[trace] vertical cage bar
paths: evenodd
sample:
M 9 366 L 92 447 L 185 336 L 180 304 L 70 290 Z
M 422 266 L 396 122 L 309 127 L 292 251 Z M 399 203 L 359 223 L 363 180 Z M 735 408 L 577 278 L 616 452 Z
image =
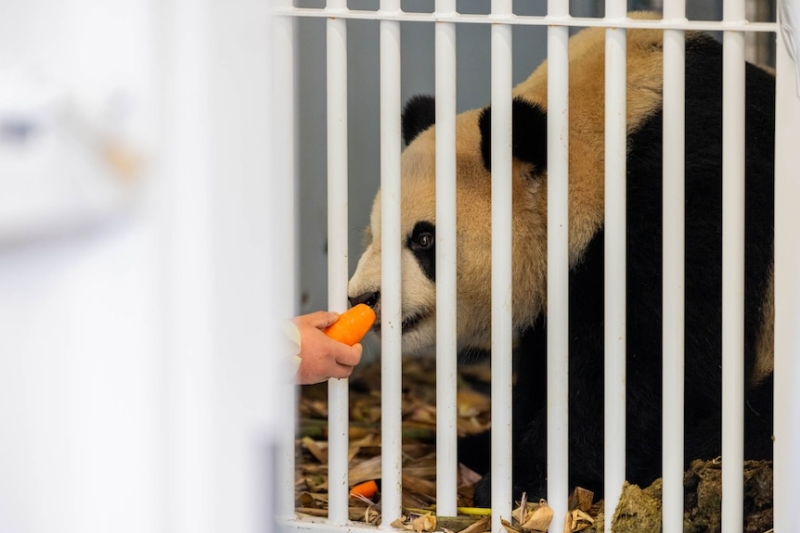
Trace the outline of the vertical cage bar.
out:
M 402 465 L 401 448 L 402 444 L 401 377 L 402 373 L 401 354 L 402 315 L 401 292 L 401 183 L 400 162 L 401 140 L 401 73 L 400 24 L 396 21 L 381 20 L 380 26 L 381 197 L 381 220 L 382 264 L 381 311 L 382 346 L 381 359 L 382 420 L 382 480 L 381 493 L 382 520 L 381 529 L 391 529 L 390 523 L 401 516 Z M 400 0 L 381 0 L 381 11 L 395 12 L 400 10 Z
M 627 65 L 626 32 L 624 28 L 606 28 L 605 83 L 605 278 L 605 331 L 604 350 L 605 354 L 604 381 L 605 429 L 604 455 L 605 471 L 604 491 L 606 508 L 605 519 L 605 531 L 611 531 L 611 523 L 626 477 L 625 465 L 626 433 L 626 221 L 626 162 L 627 152 L 626 87 Z M 626 4 L 624 0 L 608 1 L 606 5 L 606 17 L 613 24 L 613 20 L 624 20 L 626 16 Z
M 327 22 L 327 94 L 328 220 L 328 305 L 331 310 L 342 312 L 347 309 L 348 246 L 347 206 L 348 202 L 347 179 L 348 171 L 347 148 L 347 43 L 346 20 L 342 18 L 329 18 Z M 344 524 L 348 518 L 348 379 L 330 379 L 328 385 L 329 411 L 329 520 L 335 524 Z M 346 2 L 330 0 L 327 5 L 332 8 L 346 8 Z
M 743 32 L 725 31 L 723 35 L 722 158 L 723 183 L 722 198 L 722 457 L 722 531 L 733 531 L 742 527 L 743 520 L 744 370 L 744 266 L 745 186 L 745 36 Z M 726 0 L 724 4 L 724 22 L 742 22 L 745 17 L 745 6 L 743 0 Z
M 278 249 L 287 251 L 282 273 L 292 276 L 292 283 L 277 284 L 277 290 L 285 290 L 287 294 L 280 294 L 274 306 L 276 310 L 292 309 L 292 315 L 298 314 L 297 263 L 297 240 L 296 187 L 297 180 L 295 160 L 295 70 L 295 21 L 291 16 L 272 16 L 273 49 L 281 53 L 273 52 L 271 58 L 273 79 L 278 80 L 273 90 L 274 100 L 272 111 L 277 130 L 283 133 L 279 146 L 272 154 L 275 174 L 285 179 L 274 180 L 275 194 L 281 203 L 284 218 L 276 223 L 276 227 L 286 227 L 286 231 L 275 232 L 275 239 L 279 242 Z M 296 418 L 297 391 L 295 385 L 287 384 L 281 392 L 281 397 L 291 402 L 293 416 L 284 418 L 290 426 L 278 434 L 280 439 L 276 464 L 276 516 L 281 519 L 287 519 L 294 516 L 295 457 L 294 446 Z M 291 0 L 281 0 L 283 5 L 291 5 Z
M 436 435 L 437 471 L 437 514 L 444 516 L 455 516 L 457 504 L 457 408 L 456 400 L 457 386 L 457 329 L 456 213 L 456 24 L 439 22 L 435 26 L 436 166 L 436 274 L 437 341 L 436 356 L 437 374 L 436 395 L 437 429 Z M 456 10 L 455 0 L 437 0 L 435 8 L 438 14 L 453 14 Z
M 685 182 L 684 138 L 685 124 L 685 36 L 683 30 L 664 30 L 663 175 L 663 421 L 662 425 L 663 473 L 663 533 L 681 533 L 683 528 L 684 401 L 684 298 Z M 664 20 L 685 21 L 685 0 L 676 0 L 665 5 Z
M 552 25 L 548 29 L 548 156 L 548 181 L 547 194 L 548 212 L 547 341 L 547 373 L 548 395 L 547 433 L 548 481 L 547 488 L 548 500 L 556 516 L 550 526 L 550 532 L 559 531 L 564 527 L 562 521 L 567 512 L 569 435 L 568 430 L 569 404 L 568 400 L 569 324 L 568 292 L 569 260 L 568 228 L 569 124 L 568 89 L 569 85 L 568 52 L 569 27 Z M 548 0 L 548 15 L 567 19 L 569 15 L 569 3 L 562 0 Z
M 510 521 L 512 501 L 512 409 L 512 299 L 511 268 L 512 244 L 508 236 L 512 234 L 512 129 L 511 125 L 512 63 L 512 27 L 505 24 L 493 24 L 491 32 L 492 45 L 491 86 L 492 122 L 491 126 L 492 178 L 491 196 L 492 218 L 491 224 L 492 236 L 492 325 L 492 348 L 491 359 L 492 369 L 491 404 L 492 426 L 492 531 L 498 533 L 504 530 L 500 522 L 501 518 Z M 508 0 L 492 0 L 492 15 L 502 17 L 512 14 L 512 2 Z
M 796 207 L 800 199 L 800 182 L 797 178 L 797 170 L 800 166 L 800 152 L 796 141 L 800 136 L 800 78 L 797 74 L 800 64 L 793 62 L 787 47 L 786 35 L 779 30 L 776 51 L 776 118 L 775 189 L 775 247 L 774 288 L 775 307 L 774 414 L 774 533 L 789 533 L 797 530 L 796 484 L 800 474 L 800 459 L 796 451 L 800 448 L 800 429 L 797 422 L 800 417 L 800 389 L 796 386 L 800 379 L 800 242 L 797 238 L 796 228 L 800 225 Z M 783 9 L 789 9 L 785 4 L 779 12 L 779 23 L 785 23 Z

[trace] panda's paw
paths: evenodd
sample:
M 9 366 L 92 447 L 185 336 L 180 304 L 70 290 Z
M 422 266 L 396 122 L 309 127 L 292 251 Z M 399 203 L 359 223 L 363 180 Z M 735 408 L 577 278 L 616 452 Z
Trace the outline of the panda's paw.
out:
M 474 496 L 473 497 L 475 507 L 486 508 L 491 508 L 491 474 L 487 473 L 482 479 L 475 484 Z
M 534 480 L 529 480 L 522 482 L 514 482 L 512 500 L 520 501 L 524 492 L 528 501 L 538 501 L 543 498 L 546 498 L 546 482 L 544 478 Z M 475 484 L 474 491 L 474 506 L 482 508 L 491 508 L 491 473 L 487 473 L 482 479 Z
M 480 475 L 484 475 L 490 470 L 491 464 L 491 430 L 477 434 L 458 438 L 458 458 L 459 462 Z

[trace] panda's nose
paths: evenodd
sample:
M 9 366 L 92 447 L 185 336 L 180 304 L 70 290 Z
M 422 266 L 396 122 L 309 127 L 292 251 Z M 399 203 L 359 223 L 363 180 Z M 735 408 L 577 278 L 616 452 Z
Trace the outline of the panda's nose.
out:
M 374 292 L 369 292 L 353 297 L 348 297 L 351 306 L 354 306 L 363 303 L 374 309 L 379 301 L 380 294 L 379 290 Z

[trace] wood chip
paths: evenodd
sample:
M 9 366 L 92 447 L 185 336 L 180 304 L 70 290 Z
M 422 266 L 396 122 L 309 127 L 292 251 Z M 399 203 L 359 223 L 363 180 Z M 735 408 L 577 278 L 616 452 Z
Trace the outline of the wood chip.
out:
M 414 515 L 404 516 L 392 522 L 391 526 L 397 529 L 402 529 L 412 531 L 416 533 L 431 532 L 436 530 L 437 524 L 437 519 L 435 515 L 431 513 L 427 513 L 422 515 Z
M 595 520 L 587 513 L 579 509 L 573 509 L 568 515 L 568 527 L 565 527 L 565 533 L 576 533 L 584 530 L 592 526 Z
M 512 512 L 512 516 L 520 526 L 508 525 L 513 529 L 517 531 L 523 531 L 536 533 L 548 531 L 547 530 L 553 518 L 554 513 L 545 500 L 541 500 L 537 503 L 525 503 L 523 495 L 523 501 L 521 505 Z
M 592 508 L 594 493 L 587 489 L 580 487 L 576 487 L 573 491 L 568 500 L 568 509 L 579 509 L 582 511 L 587 512 Z

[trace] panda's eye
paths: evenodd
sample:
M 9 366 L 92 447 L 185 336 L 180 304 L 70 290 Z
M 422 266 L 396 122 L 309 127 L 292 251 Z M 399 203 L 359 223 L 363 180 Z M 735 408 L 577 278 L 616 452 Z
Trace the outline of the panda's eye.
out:
M 408 248 L 414 255 L 422 271 L 426 277 L 435 282 L 435 225 L 428 221 L 423 220 L 416 223 L 412 231 L 407 237 L 406 244 Z
M 431 233 L 422 233 L 417 236 L 416 241 L 417 246 L 421 249 L 427 249 L 433 246 L 434 242 L 434 237 Z
M 415 252 L 430 252 L 435 246 L 435 227 L 432 223 L 425 221 L 419 221 L 415 226 L 413 230 L 407 239 L 407 246 Z

